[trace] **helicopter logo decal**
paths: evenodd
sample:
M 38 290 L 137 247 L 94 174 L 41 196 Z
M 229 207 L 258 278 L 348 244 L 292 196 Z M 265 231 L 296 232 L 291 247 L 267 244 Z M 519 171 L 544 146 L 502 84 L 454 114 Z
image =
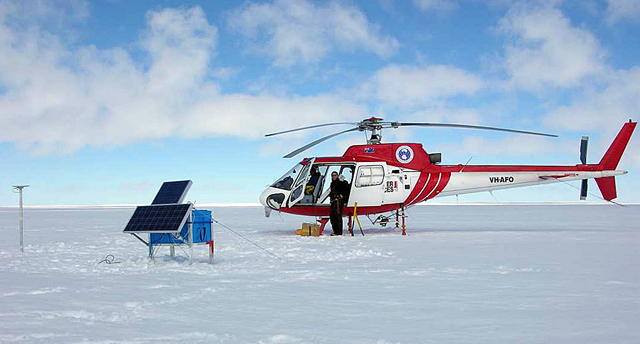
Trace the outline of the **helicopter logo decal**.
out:
M 407 146 L 400 146 L 396 151 L 396 159 L 400 162 L 404 164 L 408 164 L 409 163 L 413 160 L 414 154 L 414 153 L 411 147 Z

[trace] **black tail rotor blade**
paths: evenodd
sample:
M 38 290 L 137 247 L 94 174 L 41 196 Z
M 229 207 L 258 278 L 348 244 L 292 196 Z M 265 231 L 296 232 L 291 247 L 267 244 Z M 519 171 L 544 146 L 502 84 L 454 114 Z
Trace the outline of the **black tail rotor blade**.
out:
M 582 164 L 586 164 L 587 162 L 587 152 L 589 136 L 582 136 L 581 140 L 580 153 L 580 160 Z M 588 182 L 587 178 L 582 180 L 580 198 L 582 200 L 586 200 L 588 192 Z
M 304 127 L 293 129 L 288 130 L 274 133 L 266 134 L 265 137 L 268 137 L 287 133 L 304 130 L 322 127 L 328 126 L 341 125 L 357 125 L 360 123 L 352 122 L 335 122 L 337 123 L 332 123 L 322 124 Z
M 319 139 L 312 142 L 306 145 L 295 150 L 284 156 L 284 158 L 290 158 L 314 146 L 327 140 L 342 134 L 354 131 L 358 131 L 360 129 L 358 128 L 354 128 L 332 134 Z
M 524 134 L 544 136 L 551 137 L 558 137 L 558 135 L 527 131 L 486 126 L 470 125 L 461 124 L 441 123 L 397 123 L 398 126 L 411 126 L 434 127 L 456 128 L 471 129 L 489 130 L 515 133 Z
M 581 186 L 580 200 L 586 200 L 588 192 L 588 180 L 583 178 Z
M 589 137 L 587 136 L 582 136 L 581 140 L 580 153 L 580 160 L 582 164 L 586 164 L 587 156 L 588 143 Z

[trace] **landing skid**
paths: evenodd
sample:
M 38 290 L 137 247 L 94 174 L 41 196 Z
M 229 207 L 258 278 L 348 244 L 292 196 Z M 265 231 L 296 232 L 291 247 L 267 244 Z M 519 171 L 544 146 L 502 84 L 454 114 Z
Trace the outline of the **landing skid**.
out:
M 404 205 L 396 211 L 396 215 L 395 228 L 402 228 L 402 235 L 406 237 L 406 214 Z M 321 236 L 323 235 L 325 226 L 329 222 L 330 218 L 326 217 L 321 217 L 315 220 L 320 224 L 319 231 L 319 235 Z M 353 216 L 348 215 L 348 230 L 351 236 L 354 236 L 353 228 L 354 226 Z

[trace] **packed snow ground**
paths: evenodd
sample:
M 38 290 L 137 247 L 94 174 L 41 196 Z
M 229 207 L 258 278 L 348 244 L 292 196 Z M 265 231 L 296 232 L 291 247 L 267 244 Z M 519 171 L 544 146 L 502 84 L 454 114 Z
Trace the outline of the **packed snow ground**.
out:
M 28 209 L 25 213 L 25 254 L 18 251 L 17 210 L 0 208 L 0 343 L 15 343 L 411 343 L 638 343 L 640 336 L 640 206 L 416 206 L 409 211 L 408 236 L 402 237 L 399 230 L 375 227 L 362 218 L 366 236 L 309 238 L 292 235 L 305 218 L 285 215 L 265 219 L 260 207 L 213 208 L 215 218 L 279 256 L 280 261 L 221 227 L 214 226 L 216 241 L 216 263 L 209 265 L 205 246 L 195 246 L 196 262 L 191 267 L 180 248 L 174 261 L 164 247 L 154 263 L 146 258 L 146 246 L 122 231 L 133 209 Z M 98 264 L 108 254 L 114 255 L 119 264 Z

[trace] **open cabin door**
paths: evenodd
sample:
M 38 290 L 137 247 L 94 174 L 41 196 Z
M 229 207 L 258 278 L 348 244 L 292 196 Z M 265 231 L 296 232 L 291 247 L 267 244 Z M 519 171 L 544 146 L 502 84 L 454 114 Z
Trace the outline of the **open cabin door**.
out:
M 289 201 L 289 207 L 291 207 L 297 203 L 304 198 L 305 192 L 304 194 L 305 187 L 310 177 L 311 168 L 316 158 L 307 158 L 302 161 L 303 166 L 301 171 L 292 189 L 293 190 L 290 196 Z

